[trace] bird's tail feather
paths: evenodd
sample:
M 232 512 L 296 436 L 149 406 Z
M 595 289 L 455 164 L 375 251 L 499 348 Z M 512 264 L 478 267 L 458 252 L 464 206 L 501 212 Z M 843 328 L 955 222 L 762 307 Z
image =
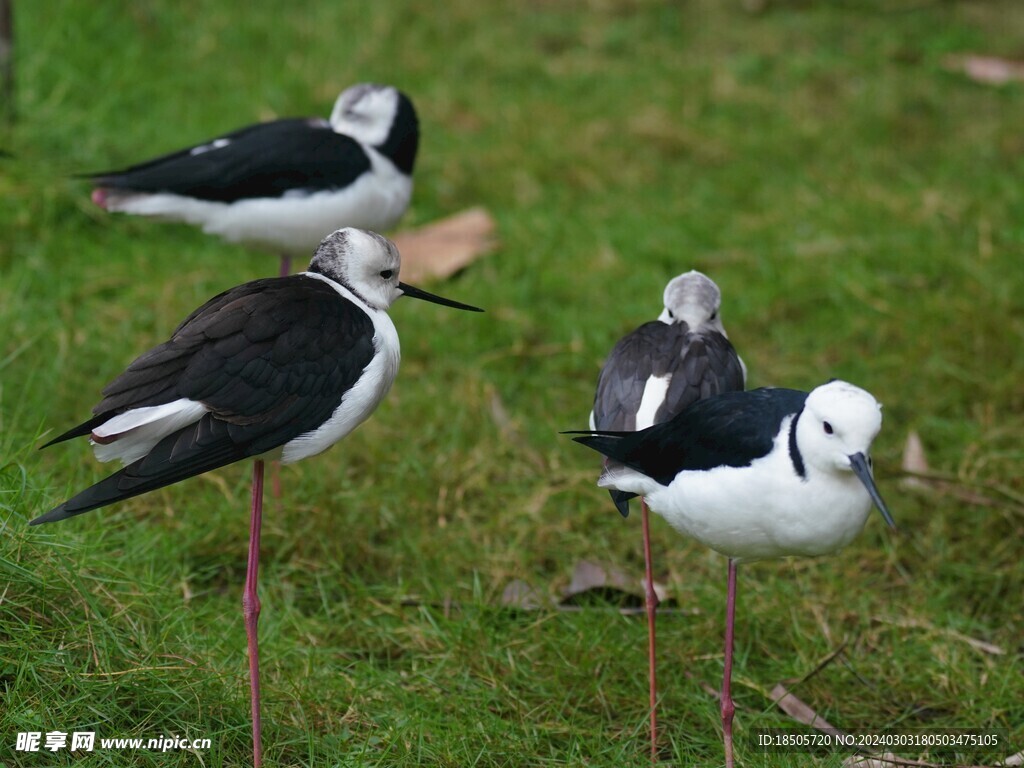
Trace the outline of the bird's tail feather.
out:
M 214 420 L 208 415 L 199 421 L 163 439 L 145 456 L 81 492 L 57 507 L 30 522 L 34 525 L 62 520 L 107 505 L 143 494 L 234 462 L 252 455 L 247 448 L 232 441 L 228 433 L 229 425 Z
M 103 423 L 110 416 L 106 415 L 101 415 L 95 417 L 76 426 L 49 441 L 40 447 L 40 450 L 61 442 L 80 436 L 89 435 L 95 427 Z
M 628 518 L 629 512 L 629 501 L 637 496 L 638 494 L 611 489 L 609 493 L 617 510 L 624 518 Z
M 572 439 L 611 459 L 622 460 L 622 437 L 636 433 L 622 432 L 624 433 L 611 432 L 575 433 L 569 432 L 568 434 L 582 434 Z

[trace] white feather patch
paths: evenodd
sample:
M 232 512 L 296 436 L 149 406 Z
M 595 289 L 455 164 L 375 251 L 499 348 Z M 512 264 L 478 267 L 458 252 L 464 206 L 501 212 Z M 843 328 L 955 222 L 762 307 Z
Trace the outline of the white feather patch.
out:
M 635 493 L 641 496 L 646 496 L 661 487 L 655 480 L 637 471 L 610 460 L 599 478 L 597 485 L 602 488 L 627 492 Z
M 648 378 L 640 404 L 635 417 L 635 430 L 639 431 L 653 425 L 658 410 L 665 401 L 668 389 L 672 379 L 672 374 L 670 373 L 662 377 L 652 376 Z
M 219 138 L 208 144 L 200 145 L 192 148 L 189 154 L 193 156 L 199 155 L 207 152 L 228 146 L 231 142 L 231 140 L 226 138 Z
M 96 458 L 103 463 L 117 459 L 128 464 L 146 455 L 163 438 L 199 420 L 209 409 L 201 403 L 185 398 L 166 404 L 133 409 L 113 417 L 94 429 L 93 435 L 108 442 L 102 443 L 91 440 Z

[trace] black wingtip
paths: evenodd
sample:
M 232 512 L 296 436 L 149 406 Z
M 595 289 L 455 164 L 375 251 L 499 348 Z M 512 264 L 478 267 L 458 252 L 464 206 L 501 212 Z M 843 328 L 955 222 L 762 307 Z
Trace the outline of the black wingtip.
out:
M 67 511 L 65 503 L 34 519 L 27 524 L 30 526 L 34 526 L 46 523 L 55 522 L 65 519 L 75 514 Z
M 629 500 L 636 495 L 615 490 L 610 490 L 609 492 L 615 506 L 623 518 L 628 518 L 629 514 Z
M 93 417 L 86 421 L 73 427 L 39 447 L 39 451 L 56 444 L 62 442 L 81 436 L 90 435 L 95 427 L 106 421 L 112 415 L 108 412 Z
M 47 442 L 40 446 L 37 450 L 42 450 L 69 438 L 65 435 L 61 435 Z

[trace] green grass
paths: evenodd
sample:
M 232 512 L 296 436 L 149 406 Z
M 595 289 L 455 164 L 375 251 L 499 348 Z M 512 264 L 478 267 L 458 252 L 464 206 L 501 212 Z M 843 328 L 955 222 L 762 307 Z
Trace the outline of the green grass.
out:
M 14 753 L 18 731 L 92 730 L 103 736 L 211 738 L 212 748 L 199 754 L 94 752 L 88 765 L 241 766 L 249 757 L 247 668 L 240 602 L 246 542 L 249 467 L 240 465 L 58 525 L 28 529 L 26 522 L 104 474 L 83 443 L 36 452 L 37 445 L 85 417 L 106 382 L 211 294 L 276 269 L 276 258 L 225 245 L 187 227 L 104 215 L 70 174 L 132 162 L 262 118 L 328 112 L 338 90 L 361 79 L 397 83 L 415 98 L 424 131 L 413 205 L 402 225 L 415 225 L 481 203 L 497 217 L 501 249 L 438 291 L 488 309 L 481 317 L 403 301 L 392 312 L 403 339 L 404 364 L 393 393 L 369 422 L 326 455 L 283 469 L 284 498 L 267 503 L 261 568 L 264 736 L 269 764 L 288 766 L 646 765 L 644 621 L 599 607 L 574 613 L 504 609 L 500 595 L 515 578 L 557 598 L 580 559 L 606 561 L 640 578 L 639 522 L 620 519 L 595 485 L 595 457 L 556 432 L 584 426 L 601 360 L 619 336 L 657 313 L 664 282 L 690 267 L 706 271 L 722 286 L 726 327 L 751 370 L 751 384 L 811 387 L 835 375 L 869 388 L 885 405 L 885 425 L 874 450 L 880 486 L 902 530 L 892 535 L 875 515 L 858 541 L 832 559 L 758 564 L 741 569 L 736 678 L 738 755 L 743 766 L 840 765 L 843 756 L 761 753 L 748 742 L 754 729 L 788 724 L 766 693 L 780 680 L 833 724 L 853 732 L 917 727 L 1003 729 L 1012 743 L 978 759 L 989 763 L 1024 748 L 1024 564 L 1024 449 L 1024 86 L 985 87 L 943 67 L 950 53 L 1020 55 L 1024 8 L 1018 1 L 773 2 L 764 14 L 745 13 L 739 1 L 401 4 L 320 3 L 299 11 L 272 2 L 17 3 L 17 125 L 1 132 L 0 258 L 0 766 L 80 764 L 66 753 Z M 723 762 L 715 689 L 720 681 L 725 561 L 654 521 L 657 569 L 679 608 L 659 620 L 665 763 L 719 765 Z M 901 448 L 910 429 L 921 433 L 933 469 L 952 481 L 936 494 L 899 484 Z M 970 756 L 931 755 L 948 765 Z

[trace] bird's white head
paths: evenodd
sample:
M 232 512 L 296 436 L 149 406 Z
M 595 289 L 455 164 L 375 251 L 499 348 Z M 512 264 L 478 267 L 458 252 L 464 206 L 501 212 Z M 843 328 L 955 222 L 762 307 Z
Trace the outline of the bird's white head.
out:
M 432 294 L 399 281 L 400 257 L 398 249 L 390 240 L 375 232 L 353 228 L 343 228 L 332 233 L 322 240 L 313 257 L 308 271 L 325 277 L 347 288 L 371 308 L 385 311 L 399 297 L 408 296 L 459 309 L 478 311 L 483 310 Z
M 669 282 L 664 291 L 664 309 L 659 318 L 663 322 L 669 324 L 685 322 L 691 331 L 714 330 L 727 337 L 720 316 L 721 292 L 717 285 L 709 278 L 699 271 L 693 270 L 676 277 Z
M 811 390 L 805 402 L 804 411 L 800 414 L 796 432 L 797 445 L 805 463 L 821 471 L 831 473 L 853 472 L 860 480 L 890 526 L 895 527 L 892 518 L 873 481 L 870 454 L 871 444 L 880 431 L 882 420 L 881 405 L 869 392 L 845 381 L 835 380 Z
M 388 239 L 374 232 L 352 228 L 343 228 L 330 234 L 319 244 L 308 271 L 321 274 L 348 288 L 370 306 L 377 309 L 387 309 L 402 293 L 399 287 L 400 255 L 396 246 Z
M 363 83 L 349 87 L 340 94 L 335 103 L 330 118 L 331 127 L 336 132 L 346 134 L 365 144 L 376 146 L 383 144 L 388 137 L 399 108 L 400 94 L 398 90 L 391 86 L 368 83 Z

